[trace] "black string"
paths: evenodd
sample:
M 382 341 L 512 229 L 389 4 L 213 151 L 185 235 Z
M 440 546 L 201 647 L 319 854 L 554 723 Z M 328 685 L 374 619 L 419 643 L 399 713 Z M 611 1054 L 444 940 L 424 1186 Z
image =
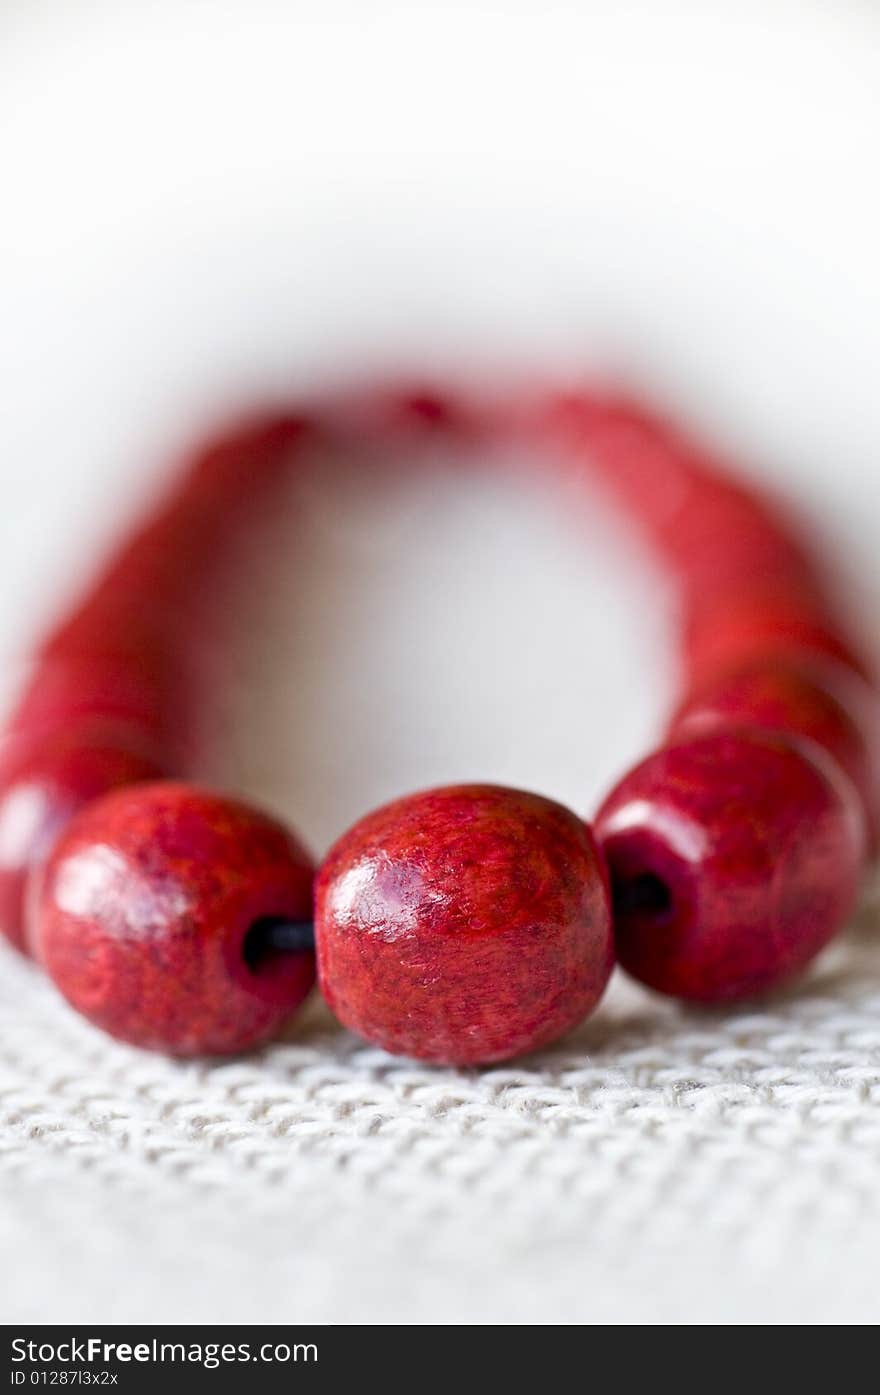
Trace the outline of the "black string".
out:
M 296 922 L 274 917 L 267 917 L 258 921 L 250 928 L 244 942 L 243 955 L 246 962 L 253 970 L 272 952 L 296 953 L 313 952 L 315 945 L 314 926 L 312 922 Z

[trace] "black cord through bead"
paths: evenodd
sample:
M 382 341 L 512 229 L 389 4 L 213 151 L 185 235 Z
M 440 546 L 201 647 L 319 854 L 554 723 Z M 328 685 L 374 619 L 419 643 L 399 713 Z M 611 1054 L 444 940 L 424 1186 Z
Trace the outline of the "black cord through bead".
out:
M 271 953 L 298 953 L 313 952 L 315 947 L 314 922 L 296 922 L 277 917 L 266 917 L 253 924 L 245 937 L 243 956 L 249 967 L 255 970 Z

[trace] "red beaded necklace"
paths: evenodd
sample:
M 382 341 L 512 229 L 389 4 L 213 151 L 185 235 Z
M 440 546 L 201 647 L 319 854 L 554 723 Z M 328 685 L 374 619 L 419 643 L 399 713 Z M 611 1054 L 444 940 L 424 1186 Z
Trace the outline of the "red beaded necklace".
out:
M 193 724 L 193 644 L 227 550 L 285 473 L 301 442 L 321 433 L 320 420 L 282 416 L 250 422 L 197 454 L 163 502 L 125 543 L 86 596 L 40 646 L 31 680 L 8 721 L 0 777 L 0 925 L 12 943 L 36 956 L 72 1006 L 123 1041 L 180 1055 L 237 1053 L 273 1035 L 307 997 L 317 972 L 326 1001 L 345 1025 L 390 1051 L 438 1062 L 477 1064 L 505 1059 L 552 1042 L 596 1007 L 616 959 L 633 975 L 660 992 L 703 1003 L 737 999 L 768 990 L 805 966 L 848 918 L 880 826 L 880 696 L 860 650 L 841 625 L 819 567 L 780 508 L 729 475 L 672 426 L 627 400 L 586 394 L 548 399 L 535 411 L 469 416 L 430 395 L 375 398 L 369 428 L 390 434 L 402 426 L 470 433 L 515 431 L 598 476 L 617 495 L 680 587 L 685 692 L 658 749 L 617 784 L 591 826 L 551 799 L 491 785 L 454 786 L 408 796 L 369 814 L 337 841 L 316 874 L 305 849 L 278 822 L 239 802 L 183 782 Z

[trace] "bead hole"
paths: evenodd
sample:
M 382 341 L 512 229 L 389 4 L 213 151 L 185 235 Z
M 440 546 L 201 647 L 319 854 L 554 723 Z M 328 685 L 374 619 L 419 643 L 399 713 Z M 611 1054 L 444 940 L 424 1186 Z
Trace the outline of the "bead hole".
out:
M 314 926 L 309 922 L 296 922 L 280 917 L 267 916 L 259 919 L 252 924 L 245 936 L 242 948 L 242 957 L 249 970 L 257 976 L 271 973 L 280 956 L 295 953 L 314 952 Z
M 661 878 L 650 871 L 615 883 L 613 889 L 614 914 L 620 918 L 636 916 L 643 918 L 664 919 L 672 913 L 673 905 L 672 897 L 669 887 Z

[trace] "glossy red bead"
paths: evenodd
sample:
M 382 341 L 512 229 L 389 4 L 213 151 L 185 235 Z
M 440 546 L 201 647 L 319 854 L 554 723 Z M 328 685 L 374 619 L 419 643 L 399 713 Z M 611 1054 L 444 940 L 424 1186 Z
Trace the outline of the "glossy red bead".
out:
M 276 821 L 237 801 L 170 781 L 116 792 L 88 806 L 73 820 L 45 866 L 35 919 L 37 954 L 67 1000 L 95 1024 L 128 1043 L 184 1056 L 240 1052 L 275 1034 L 306 997 L 314 980 L 314 954 L 271 951 L 253 963 L 247 952 L 249 931 L 267 920 L 311 920 L 313 868 L 305 851 Z
M 29 881 L 64 827 L 79 809 L 107 791 L 135 782 L 153 780 L 167 773 L 138 732 L 122 724 L 102 722 L 72 723 L 54 732 L 39 728 L 8 736 L 0 753 L 0 929 L 15 946 L 24 951 L 28 949 L 27 905 Z
M 855 904 L 865 855 L 864 818 L 851 783 L 822 751 L 764 732 L 711 733 L 658 751 L 627 775 L 603 804 L 595 826 L 610 867 L 615 903 L 615 939 L 619 961 L 632 975 L 661 992 L 703 1003 L 743 998 L 774 987 L 805 966 L 841 926 Z
M 486 785 L 465 785 L 427 791 L 393 802 L 362 819 L 332 848 L 319 874 L 316 892 L 316 937 L 320 982 L 329 1005 L 345 1025 L 389 1051 L 438 1062 L 474 1065 L 513 1057 L 554 1040 L 590 1012 L 602 994 L 612 966 L 610 903 L 606 872 L 589 828 L 568 809 L 537 795 Z
M 835 662 L 800 663 L 784 656 L 754 661 L 716 674 L 684 700 L 670 722 L 667 739 L 671 744 L 708 731 L 743 726 L 793 735 L 815 742 L 832 756 L 852 781 L 860 797 L 873 841 L 880 826 L 880 695 L 861 677 Z

